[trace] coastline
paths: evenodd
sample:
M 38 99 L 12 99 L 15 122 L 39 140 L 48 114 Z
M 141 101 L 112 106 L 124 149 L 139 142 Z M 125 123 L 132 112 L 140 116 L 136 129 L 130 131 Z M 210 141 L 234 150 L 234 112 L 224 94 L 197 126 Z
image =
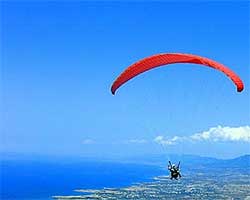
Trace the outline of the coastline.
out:
M 77 189 L 76 188 L 75 192 L 84 193 L 79 195 L 59 196 L 54 196 L 51 198 L 60 200 L 67 199 L 136 199 L 198 199 L 212 199 L 249 199 L 250 197 L 249 193 L 250 189 L 250 173 L 246 174 L 237 173 L 233 172 L 228 172 L 219 175 L 213 172 L 209 172 L 208 174 L 204 173 L 199 173 L 195 174 L 193 173 L 187 174 L 180 180 L 170 180 L 168 176 L 159 176 L 155 177 L 149 182 L 144 182 L 136 184 L 133 184 L 127 187 L 115 188 L 104 188 L 99 190 Z

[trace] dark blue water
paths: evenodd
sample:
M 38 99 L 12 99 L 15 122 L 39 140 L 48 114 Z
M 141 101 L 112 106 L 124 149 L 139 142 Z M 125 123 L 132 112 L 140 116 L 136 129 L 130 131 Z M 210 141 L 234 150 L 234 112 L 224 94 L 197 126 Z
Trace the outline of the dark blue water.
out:
M 9 200 L 12 199 L 36 199 L 43 200 L 51 199 L 51 196 L 56 195 L 68 195 L 79 194 L 72 190 L 79 189 L 97 189 L 105 187 L 118 187 L 127 186 L 132 184 L 151 180 L 152 177 L 167 173 L 162 169 L 157 167 L 137 164 L 126 164 L 109 162 L 87 161 L 76 161 L 72 162 L 59 160 L 60 161 L 15 161 L 1 161 L 1 199 Z

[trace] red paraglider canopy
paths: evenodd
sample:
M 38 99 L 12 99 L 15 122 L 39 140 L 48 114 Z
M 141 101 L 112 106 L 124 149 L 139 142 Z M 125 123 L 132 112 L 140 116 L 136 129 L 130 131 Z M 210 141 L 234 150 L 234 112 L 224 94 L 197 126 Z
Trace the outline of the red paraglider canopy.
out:
M 144 72 L 157 67 L 164 65 L 172 64 L 177 63 L 182 63 L 199 64 L 205 66 L 211 67 L 218 70 L 222 72 L 226 75 L 233 81 L 237 88 L 237 91 L 240 92 L 244 89 L 244 86 L 242 81 L 238 75 L 236 74 L 231 70 L 225 66 L 217 62 L 207 58 L 195 55 L 190 54 L 174 53 L 167 53 L 163 54 L 159 54 L 148 57 L 145 58 L 135 63 L 130 66 L 123 72 L 122 72 L 112 85 L 111 90 L 112 94 L 115 94 L 116 90 L 125 83 L 129 80 L 138 75 Z

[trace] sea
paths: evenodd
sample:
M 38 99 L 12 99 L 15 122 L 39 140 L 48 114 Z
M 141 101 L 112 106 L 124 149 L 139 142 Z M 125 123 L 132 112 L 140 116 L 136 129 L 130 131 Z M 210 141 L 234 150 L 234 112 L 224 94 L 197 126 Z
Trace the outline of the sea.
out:
M 113 188 L 129 186 L 137 183 L 151 181 L 153 177 L 161 175 L 166 175 L 167 171 L 165 169 L 152 165 L 127 163 L 111 161 L 87 160 L 82 159 L 78 161 L 76 160 L 73 161 L 60 159 L 40 160 L 34 160 L 30 159 L 24 160 L 1 160 L 0 180 L 1 178 L 0 187 L 0 200 L 47 200 L 52 199 L 52 196 L 61 195 L 80 195 L 73 190 L 78 189 L 92 189 Z

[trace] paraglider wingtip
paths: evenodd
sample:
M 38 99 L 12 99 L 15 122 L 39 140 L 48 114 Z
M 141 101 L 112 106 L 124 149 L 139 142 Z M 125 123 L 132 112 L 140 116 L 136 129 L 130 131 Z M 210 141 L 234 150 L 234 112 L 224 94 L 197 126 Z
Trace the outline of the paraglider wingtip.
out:
M 237 88 L 237 92 L 242 92 L 244 88 L 243 87 L 241 88 Z
M 115 96 L 115 89 L 113 83 L 110 89 L 110 90 L 113 96 L 114 94 Z

